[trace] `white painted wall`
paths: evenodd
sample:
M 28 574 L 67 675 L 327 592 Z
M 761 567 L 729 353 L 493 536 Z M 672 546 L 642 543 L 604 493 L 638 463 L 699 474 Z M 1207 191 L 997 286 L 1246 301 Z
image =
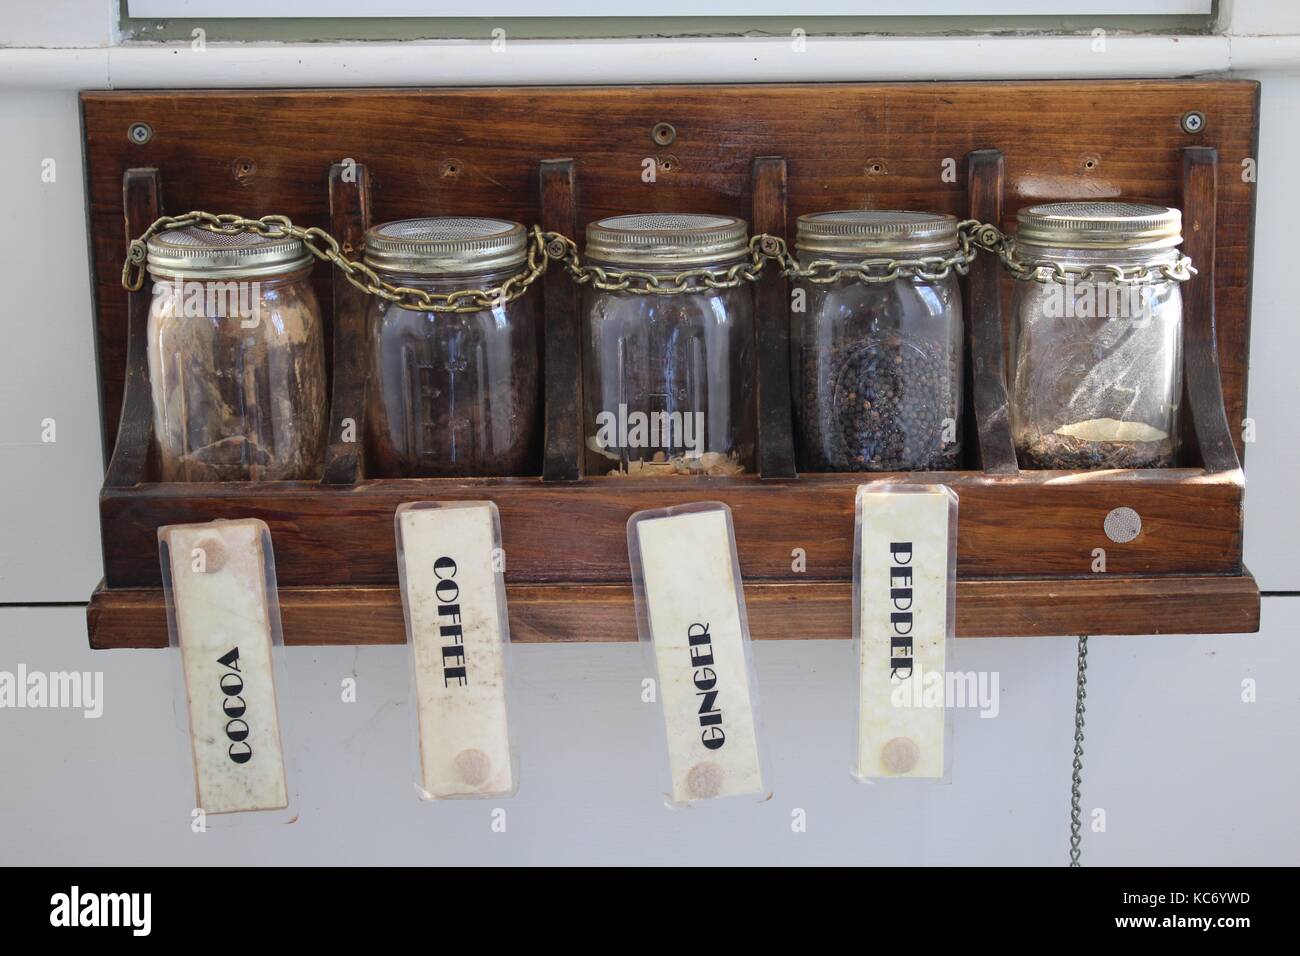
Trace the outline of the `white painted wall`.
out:
M 74 712 L 1 710 L 0 863 L 592 863 L 1062 863 L 1066 854 L 1075 643 L 1069 640 L 958 641 L 957 667 L 1000 673 L 1002 711 L 994 720 L 958 713 L 953 785 L 914 795 L 849 782 L 852 694 L 847 642 L 762 642 L 755 651 L 776 796 L 765 805 L 671 811 L 660 806 L 649 712 L 638 700 L 642 658 L 634 646 L 519 646 L 515 652 L 523 781 L 503 835 L 488 831 L 488 804 L 421 805 L 414 799 L 403 649 L 291 649 L 282 705 L 298 772 L 301 820 L 269 831 L 189 833 L 190 770 L 176 729 L 165 653 L 87 651 L 82 608 L 0 608 L 0 669 L 103 670 L 106 714 L 91 721 Z M 0 603 L 84 601 L 99 575 L 95 500 L 101 473 L 75 87 L 109 85 L 114 77 L 166 86 L 159 52 L 114 48 L 108 0 L 75 0 L 78 16 L 43 19 L 44 2 L 22 0 L 0 28 L 0 132 L 9 174 L 0 181 L 0 387 L 0 474 Z M 1268 597 L 1260 636 L 1093 640 L 1091 645 L 1085 807 L 1106 810 L 1107 831 L 1085 836 L 1085 860 L 1094 863 L 1300 863 L 1300 828 L 1294 820 L 1300 705 L 1289 671 L 1300 666 L 1295 597 Z M 1267 590 L 1300 592 L 1300 513 L 1292 499 L 1300 431 L 1296 418 L 1298 333 L 1290 257 L 1300 189 L 1290 170 L 1300 145 L 1294 121 L 1300 90 L 1297 36 L 1247 37 L 1237 34 L 1300 31 L 1291 3 L 1225 4 L 1229 36 L 1148 42 L 1153 74 L 1250 67 L 1264 84 L 1250 398 L 1259 438 L 1248 452 L 1247 561 Z M 1047 69 L 1047 55 L 1018 56 L 1001 41 L 966 38 L 917 41 L 910 60 L 873 59 L 909 76 L 926 70 Z M 521 62 L 585 70 L 591 83 L 614 78 L 601 69 L 639 69 L 663 50 L 587 42 L 581 52 L 557 44 L 536 56 L 476 67 L 471 82 L 519 82 Z M 679 80 L 713 78 L 717 47 L 678 44 L 670 64 Z M 262 76 L 278 75 L 298 49 L 244 47 L 221 56 L 254 58 Z M 1143 54 L 1135 45 L 1107 64 L 1080 59 L 1096 75 L 1125 73 Z M 868 40 L 834 53 L 834 69 L 850 72 Z M 211 61 L 185 70 L 186 82 L 217 84 Z M 339 681 L 357 675 L 359 702 L 341 703 Z M 57 422 L 57 443 L 39 444 L 40 422 L 50 416 Z M 1258 703 L 1241 703 L 1241 681 L 1258 680 Z M 812 60 L 779 68 L 792 78 L 819 70 Z M 807 834 L 789 830 L 795 807 L 808 812 Z M 316 50 L 320 71 L 348 52 Z M 56 182 L 41 182 L 42 161 L 56 160 Z

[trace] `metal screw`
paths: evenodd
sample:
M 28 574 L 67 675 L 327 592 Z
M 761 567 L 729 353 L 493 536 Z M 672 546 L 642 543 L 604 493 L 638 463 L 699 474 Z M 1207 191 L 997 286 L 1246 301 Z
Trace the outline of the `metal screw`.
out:
M 143 145 L 149 142 L 153 135 L 153 130 L 149 124 L 142 122 L 138 122 L 131 125 L 128 130 L 128 137 L 131 142 L 137 145 Z
M 1192 134 L 1202 132 L 1206 125 L 1206 117 L 1202 112 L 1195 110 L 1190 110 L 1183 114 L 1181 121 L 1181 126 L 1184 132 Z
M 661 146 L 671 145 L 676 140 L 676 130 L 671 124 L 664 122 L 656 123 L 652 130 L 652 137 L 655 143 Z

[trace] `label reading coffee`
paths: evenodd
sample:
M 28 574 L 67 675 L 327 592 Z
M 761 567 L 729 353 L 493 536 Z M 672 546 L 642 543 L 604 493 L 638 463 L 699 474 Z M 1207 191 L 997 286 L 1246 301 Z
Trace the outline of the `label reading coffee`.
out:
M 198 806 L 210 814 L 287 808 L 288 799 L 272 662 L 272 642 L 263 547 L 264 523 L 253 519 L 165 528 L 176 630 L 184 672 Z
M 945 658 L 949 619 L 949 522 L 952 497 L 945 486 L 928 486 L 922 490 L 893 492 L 866 485 L 858 488 L 857 511 L 859 525 L 858 620 L 860 684 L 857 773 L 863 778 L 900 777 L 941 778 L 945 777 Z
M 503 580 L 493 561 L 498 538 L 495 507 L 486 502 L 451 506 L 403 506 L 397 514 L 399 544 L 401 549 L 403 600 L 407 615 L 408 641 L 412 644 L 420 754 L 420 787 L 428 798 L 502 794 L 514 790 L 506 705 L 504 636 L 508 633 Z
M 763 789 L 734 564 L 735 557 L 725 510 L 709 510 L 638 520 L 636 530 L 643 580 L 645 611 L 651 633 L 668 744 L 673 801 L 680 803 L 715 797 L 763 793 Z

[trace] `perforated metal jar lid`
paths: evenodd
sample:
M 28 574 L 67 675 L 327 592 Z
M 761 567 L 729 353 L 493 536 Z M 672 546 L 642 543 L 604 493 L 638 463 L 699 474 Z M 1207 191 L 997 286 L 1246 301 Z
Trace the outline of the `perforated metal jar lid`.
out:
M 286 273 L 302 268 L 313 261 L 313 256 L 300 240 L 283 234 L 263 236 L 251 233 L 230 234 L 215 232 L 197 225 L 190 225 L 162 231 L 147 241 L 147 267 L 150 273 L 167 277 L 236 279 Z
M 730 260 L 746 255 L 748 248 L 748 227 L 744 220 L 728 216 L 706 214 L 647 213 L 614 216 L 589 224 L 586 231 L 586 257 L 597 261 L 629 266 L 689 266 Z
M 958 244 L 958 220 L 953 216 L 937 213 L 897 210 L 854 209 L 813 213 L 800 216 L 797 222 L 796 249 L 803 254 L 865 257 L 879 255 L 911 254 L 915 255 L 937 253 L 955 249 Z
M 492 218 L 460 217 L 431 217 L 396 221 L 375 226 L 368 230 L 365 239 L 364 261 L 373 268 L 386 272 L 434 275 L 487 273 L 519 266 L 527 259 L 527 237 L 525 227 L 520 223 Z
M 1034 206 L 1019 210 L 1017 243 L 1047 248 L 1080 249 L 1171 248 L 1182 242 L 1180 210 L 1157 205 L 1117 202 L 1089 202 L 1058 202 Z

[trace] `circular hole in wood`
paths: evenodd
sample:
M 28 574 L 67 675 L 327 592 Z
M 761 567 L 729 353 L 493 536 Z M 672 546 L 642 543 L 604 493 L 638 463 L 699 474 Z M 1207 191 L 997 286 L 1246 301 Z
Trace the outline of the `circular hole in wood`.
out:
M 1103 527 L 1108 538 L 1115 543 L 1128 543 L 1136 539 L 1141 532 L 1142 524 L 1140 516 L 1134 509 L 1127 507 L 1119 507 L 1110 511 L 1105 518 Z
M 873 176 L 886 175 L 887 169 L 885 162 L 880 159 L 874 159 L 868 162 L 866 169 L 867 174 Z
M 661 122 L 654 125 L 651 133 L 653 141 L 660 146 L 664 146 L 671 145 L 676 140 L 676 131 L 672 124 Z

